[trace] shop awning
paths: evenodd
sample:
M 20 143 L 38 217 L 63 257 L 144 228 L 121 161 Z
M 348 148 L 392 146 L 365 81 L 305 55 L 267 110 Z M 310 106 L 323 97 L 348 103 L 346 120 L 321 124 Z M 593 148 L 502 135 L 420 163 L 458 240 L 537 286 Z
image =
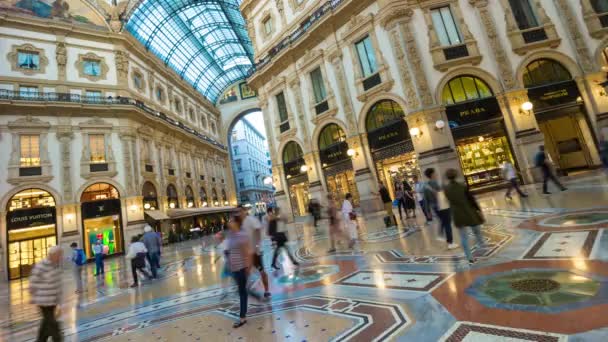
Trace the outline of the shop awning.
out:
M 160 221 L 169 219 L 170 217 L 168 216 L 163 212 L 159 210 L 148 210 L 143 213 L 151 218 L 156 221 Z
M 167 211 L 167 214 L 170 219 L 177 219 L 208 214 L 222 213 L 235 211 L 237 207 L 229 206 L 223 207 L 214 207 L 198 208 L 176 209 L 171 209 Z

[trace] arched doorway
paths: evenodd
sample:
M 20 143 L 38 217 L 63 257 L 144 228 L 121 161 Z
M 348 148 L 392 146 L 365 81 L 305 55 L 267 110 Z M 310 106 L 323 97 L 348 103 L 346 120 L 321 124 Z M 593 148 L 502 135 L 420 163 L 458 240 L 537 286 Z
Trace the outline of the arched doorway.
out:
M 155 186 L 151 182 L 147 181 L 143 185 L 142 190 L 143 202 L 143 206 L 144 210 L 156 210 L 159 208 L 158 203 L 158 197 Z
M 187 208 L 193 208 L 194 206 L 194 200 L 195 200 L 193 191 L 191 187 L 187 185 L 185 188 L 185 192 L 186 204 Z
M 123 236 L 121 214 L 121 204 L 119 192 L 115 187 L 107 183 L 95 183 L 84 190 L 80 198 L 81 204 L 81 211 L 83 230 L 83 245 L 88 259 L 93 258 L 92 247 L 97 240 L 101 240 L 103 244 L 108 247 L 108 255 L 123 253 Z
M 200 202 L 200 206 L 203 207 L 207 207 L 208 205 L 208 197 L 207 192 L 205 188 L 201 186 L 199 190 Z
M 302 216 L 306 215 L 309 198 L 309 183 L 307 171 L 305 167 L 305 163 L 303 151 L 300 145 L 294 141 L 290 141 L 285 146 L 283 150 L 282 157 L 283 167 L 286 178 L 288 195 L 290 199 L 292 210 L 294 216 Z
M 168 207 L 171 209 L 179 208 L 179 200 L 177 191 L 176 187 L 172 184 L 169 184 L 166 190 Z
M 219 206 L 219 200 L 217 192 L 218 191 L 214 188 L 212 188 L 212 196 L 213 206 Z
M 29 276 L 33 265 L 46 257 L 48 249 L 57 244 L 56 227 L 56 203 L 54 197 L 47 191 L 40 189 L 33 188 L 21 191 L 11 197 L 7 206 L 6 224 L 7 228 L 7 243 L 8 275 L 10 280 L 18 279 Z
M 500 169 L 501 165 L 507 161 L 512 164 L 516 165 L 504 122 L 504 118 L 497 100 L 491 88 L 484 80 L 472 75 L 463 75 L 451 79 L 444 87 L 442 93 L 442 101 L 446 107 L 449 128 L 453 136 L 463 173 L 468 185 L 472 188 L 487 187 L 504 181 Z
M 348 145 L 346 141 L 346 135 L 341 127 L 334 123 L 330 123 L 323 128 L 319 134 L 318 143 L 322 167 L 327 187 L 328 192 L 335 195 L 337 200 L 341 201 L 348 192 L 353 196 L 353 205 L 358 206 L 359 202 L 359 196 L 354 177 L 354 172 L 351 158 L 347 155 Z
M 555 60 L 547 58 L 541 58 L 533 61 L 526 65 L 523 75 L 523 82 L 528 91 L 528 98 L 533 105 L 534 113 L 540 129 L 544 136 L 546 150 L 555 164 L 562 170 L 584 169 L 593 165 L 589 144 L 594 144 L 594 136 L 588 123 L 588 118 L 579 89 L 570 72 L 561 64 Z
M 228 203 L 227 195 L 225 189 L 222 189 L 221 193 L 222 197 L 222 201 L 224 206 L 228 206 L 229 202 Z
M 405 113 L 399 104 L 392 100 L 381 100 L 373 105 L 368 112 L 365 121 L 369 147 L 379 180 L 387 186 L 393 198 L 395 193 L 395 184 L 406 180 L 411 181 L 411 177 L 415 175 L 419 176 L 419 170 L 413 145 L 409 132 L 407 124 L 404 119 Z

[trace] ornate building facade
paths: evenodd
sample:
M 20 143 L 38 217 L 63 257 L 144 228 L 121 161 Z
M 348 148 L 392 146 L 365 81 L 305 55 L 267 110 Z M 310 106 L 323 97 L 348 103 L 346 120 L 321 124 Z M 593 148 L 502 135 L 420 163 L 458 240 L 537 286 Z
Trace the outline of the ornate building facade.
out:
M 141 233 L 145 220 L 170 219 L 174 210 L 182 217 L 197 212 L 226 210 L 236 202 L 225 132 L 220 132 L 222 126 L 220 112 L 210 101 L 151 53 L 130 34 L 118 32 L 123 23 L 110 15 L 104 18 L 103 11 L 88 7 L 78 12 L 87 3 L 71 1 L 72 13 L 53 13 L 53 17 L 46 18 L 22 8 L 3 8 L 0 13 L 0 144 L 2 148 L 0 182 L 0 268 L 13 280 L 27 275 L 32 265 L 46 255 L 46 249 L 56 244 L 66 247 L 76 241 L 91 256 L 90 245 L 100 238 L 109 248 L 109 254 L 123 253 L 132 235 Z M 106 3 L 108 14 L 115 8 Z
M 350 191 L 364 213 L 381 209 L 376 193 L 378 180 L 391 184 L 400 179 L 409 179 L 431 166 L 442 174 L 448 167 L 460 170 L 470 186 L 476 189 L 494 188 L 502 182 L 498 167 L 507 160 L 515 165 L 525 183 L 535 182 L 534 155 L 540 145 L 544 145 L 558 168 L 564 171 L 595 168 L 599 165 L 598 144 L 608 133 L 608 97 L 602 83 L 606 81 L 608 34 L 608 6 L 605 1 L 589 0 L 404 0 L 338 0 L 324 1 L 302 0 L 245 0 L 240 4 L 255 49 L 256 70 L 247 82 L 259 92 L 260 107 L 268 114 L 267 125 L 278 206 L 290 206 L 290 197 L 298 193 L 323 200 L 324 193 L 344 194 Z

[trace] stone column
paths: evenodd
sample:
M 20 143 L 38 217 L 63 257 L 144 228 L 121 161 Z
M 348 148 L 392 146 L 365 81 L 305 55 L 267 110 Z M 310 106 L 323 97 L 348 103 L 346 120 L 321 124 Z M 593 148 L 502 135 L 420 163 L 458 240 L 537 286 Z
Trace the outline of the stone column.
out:
M 561 16 L 565 22 L 565 26 L 575 49 L 578 63 L 586 74 L 599 69 L 599 67 L 593 60 L 585 41 L 587 40 L 577 22 L 577 15 L 574 14 L 572 9 L 569 4 L 575 2 L 568 0 L 554 0 L 556 6 L 561 13 Z
M 71 168 L 71 142 L 74 136 L 70 125 L 62 125 L 57 127 L 57 137 L 60 143 L 61 165 L 60 172 L 64 204 L 61 209 L 62 227 L 62 235 L 67 232 L 73 232 L 78 230 L 78 220 L 76 219 L 77 207 L 76 203 L 79 202 L 74 200 L 73 195 Z
M 63 84 L 66 80 L 67 49 L 65 42 L 65 36 L 57 36 L 56 53 L 56 58 L 58 70 L 58 80 L 59 84 Z M 59 93 L 68 93 L 68 88 L 64 85 L 60 85 L 55 89 Z
M 401 78 L 401 82 L 404 90 L 404 97 L 407 103 L 408 109 L 416 108 L 420 108 L 420 102 L 417 95 L 416 90 L 407 61 L 403 45 L 401 44 L 400 25 L 406 24 L 401 21 L 392 21 L 385 29 L 389 32 L 389 36 L 395 57 L 396 57 L 398 67 Z
M 413 67 L 414 80 L 415 80 L 421 105 L 425 108 L 431 106 L 434 102 L 433 98 L 426 76 L 422 67 L 421 68 L 422 62 L 414 36 L 413 32 L 417 32 L 418 30 L 413 29 L 411 23 L 411 18 L 414 12 L 410 9 L 408 9 L 403 17 L 405 23 L 398 26 L 405 42 L 406 52 L 407 57 L 410 63 Z
M 360 202 L 360 209 L 364 216 L 368 216 L 379 211 L 383 211 L 383 205 L 379 197 L 372 193 L 377 193 L 378 189 L 377 183 L 363 151 L 363 146 L 360 135 L 356 135 L 348 138 L 347 140 L 349 149 L 353 149 L 356 153 L 352 158 L 355 182 L 359 194 Z
M 516 83 L 513 74 L 513 69 L 510 60 L 505 51 L 504 46 L 496 30 L 496 25 L 490 12 L 488 6 L 488 0 L 469 0 L 470 3 L 477 8 L 491 49 L 499 71 L 499 75 L 505 89 L 511 89 L 516 87 Z
M 131 155 L 132 155 L 131 150 L 132 146 L 131 146 L 134 136 L 129 132 L 121 132 L 120 137 L 122 143 L 123 159 L 125 174 L 125 180 L 127 192 L 130 196 L 135 194 L 135 183 L 133 167 Z
M 299 76 L 297 75 L 289 84 L 294 96 L 296 108 L 297 113 L 296 114 L 300 128 L 302 131 L 302 135 L 304 146 L 304 150 L 311 150 L 312 146 L 309 132 L 308 127 L 306 120 L 306 115 L 303 104 L 301 87 L 300 80 Z
M 453 138 L 450 130 L 447 124 L 443 129 L 437 129 L 435 124 L 438 120 L 442 120 L 447 123 L 447 116 L 443 106 L 438 106 L 409 114 L 405 119 L 410 129 L 418 128 L 419 133 L 416 137 L 412 136 L 413 145 L 418 157 L 419 166 L 423 173 L 426 168 L 434 168 L 439 176 L 442 177 L 447 169 L 452 168 L 458 170 L 462 173 L 460 163 L 457 155 Z
M 347 129 L 350 132 L 357 132 L 357 123 L 353 109 L 350 92 L 347 84 L 345 71 L 344 71 L 342 58 L 343 58 L 342 52 L 338 47 L 337 49 L 328 55 L 331 62 L 338 86 L 338 95 L 341 101 L 343 111 L 346 119 Z
M 314 151 L 304 155 L 304 159 L 308 169 L 307 174 L 309 185 L 309 192 L 312 199 L 316 199 L 320 203 L 325 203 L 326 196 L 325 195 L 326 191 L 324 189 L 323 184 L 321 180 L 322 170 L 318 162 L 319 158 L 319 151 Z
M 275 187 L 275 197 L 276 205 L 281 208 L 283 213 L 288 213 L 286 217 L 289 223 L 293 222 L 294 218 L 293 211 L 289 197 L 286 180 L 283 167 L 282 165 L 277 165 L 273 164 L 272 172 L 273 174 L 273 183 Z
M 129 53 L 118 49 L 115 53 L 115 62 L 117 73 L 117 81 L 120 88 L 117 95 L 122 96 L 129 96 L 129 88 L 128 84 L 129 78 Z

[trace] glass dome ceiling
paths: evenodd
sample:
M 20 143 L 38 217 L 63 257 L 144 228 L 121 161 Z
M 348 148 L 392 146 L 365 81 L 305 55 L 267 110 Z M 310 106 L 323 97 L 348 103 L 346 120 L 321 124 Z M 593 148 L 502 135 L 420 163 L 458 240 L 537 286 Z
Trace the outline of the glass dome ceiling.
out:
M 246 24 L 238 7 L 242 0 L 144 0 L 133 10 L 125 28 L 150 51 L 162 60 L 214 104 L 227 87 L 239 80 L 244 79 L 253 67 L 253 50 L 251 42 L 247 34 Z

